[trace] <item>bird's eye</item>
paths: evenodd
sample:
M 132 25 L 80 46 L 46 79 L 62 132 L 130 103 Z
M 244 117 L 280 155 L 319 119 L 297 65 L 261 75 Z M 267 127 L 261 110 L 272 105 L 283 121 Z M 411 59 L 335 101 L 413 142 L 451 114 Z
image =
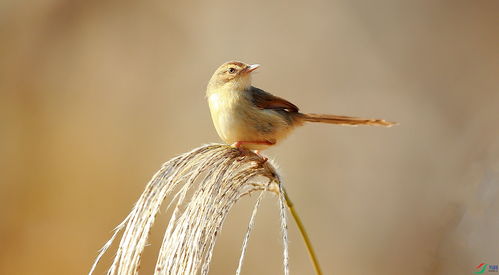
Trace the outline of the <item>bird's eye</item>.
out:
M 228 72 L 232 74 L 236 72 L 236 69 L 232 67 L 228 69 Z

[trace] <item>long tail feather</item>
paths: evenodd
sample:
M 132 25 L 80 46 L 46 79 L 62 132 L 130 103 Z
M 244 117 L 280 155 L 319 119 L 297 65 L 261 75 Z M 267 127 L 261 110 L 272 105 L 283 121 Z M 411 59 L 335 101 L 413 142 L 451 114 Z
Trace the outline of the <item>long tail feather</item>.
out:
M 398 123 L 386 121 L 381 119 L 369 119 L 353 117 L 345 116 L 332 115 L 320 114 L 302 114 L 302 120 L 309 122 L 317 122 L 333 124 L 348 125 L 363 125 L 380 126 L 384 126 L 389 127 L 397 124 Z

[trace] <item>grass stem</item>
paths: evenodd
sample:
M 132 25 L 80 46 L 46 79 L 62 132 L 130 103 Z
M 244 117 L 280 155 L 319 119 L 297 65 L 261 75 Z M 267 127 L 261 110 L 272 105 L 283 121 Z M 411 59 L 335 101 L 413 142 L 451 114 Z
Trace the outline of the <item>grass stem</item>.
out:
M 315 272 L 317 275 L 321 275 L 323 274 L 319 264 L 319 262 L 315 252 L 312 246 L 312 244 L 309 238 L 305 228 L 294 206 L 294 205 L 288 195 L 288 193 L 284 188 L 284 195 L 286 202 L 287 206 L 291 212 L 292 216 L 298 227 L 300 234 L 302 237 L 305 243 L 306 247 L 314 268 Z

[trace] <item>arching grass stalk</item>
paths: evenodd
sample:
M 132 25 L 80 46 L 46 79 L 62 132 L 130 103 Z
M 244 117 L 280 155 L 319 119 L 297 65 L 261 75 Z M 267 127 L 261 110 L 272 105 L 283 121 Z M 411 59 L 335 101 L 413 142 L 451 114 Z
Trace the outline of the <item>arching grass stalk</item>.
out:
M 307 250 L 313 265 L 315 272 L 317 275 L 321 275 L 323 274 L 321 269 L 319 263 L 318 259 L 314 250 L 310 239 L 309 238 L 305 228 L 294 206 L 294 205 L 290 199 L 288 194 L 286 190 L 283 188 L 283 192 L 287 206 L 291 213 L 293 218 L 297 225 L 297 226 L 306 246 Z

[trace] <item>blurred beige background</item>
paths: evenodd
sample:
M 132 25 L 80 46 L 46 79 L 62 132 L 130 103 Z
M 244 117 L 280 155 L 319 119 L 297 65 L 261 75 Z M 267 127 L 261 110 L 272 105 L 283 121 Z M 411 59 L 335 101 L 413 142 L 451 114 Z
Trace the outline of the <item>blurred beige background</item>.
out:
M 398 127 L 389 128 L 306 125 L 279 146 L 265 152 L 278 162 L 288 189 L 305 222 L 326 274 L 471 274 L 478 263 L 499 264 L 499 4 L 498 0 L 392 1 L 347 0 L 294 2 L 282 1 L 119 1 L 47 0 L 29 1 L 1 0 L 0 5 L 0 223 L 0 274 L 85 274 L 114 227 L 125 217 L 147 182 L 164 161 L 201 144 L 219 141 L 210 119 L 203 91 L 213 71 L 223 62 L 233 59 L 262 64 L 253 84 L 298 104 L 303 111 L 385 118 L 401 122 Z M 276 198 L 265 197 L 249 247 L 243 274 L 281 274 L 282 257 Z M 242 241 L 255 196 L 241 201 L 232 212 L 217 243 L 211 274 L 234 274 Z M 291 274 L 312 274 L 312 269 L 294 223 L 290 222 Z M 166 215 L 159 218 L 143 260 L 143 274 L 151 274 Z M 110 257 L 98 268 L 101 275 Z

